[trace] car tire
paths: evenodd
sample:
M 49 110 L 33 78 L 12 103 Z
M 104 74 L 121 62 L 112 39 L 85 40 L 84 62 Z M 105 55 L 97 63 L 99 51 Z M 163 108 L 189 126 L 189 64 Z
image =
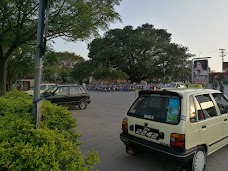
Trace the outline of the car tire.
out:
M 126 152 L 131 155 L 136 155 L 137 153 L 137 152 L 134 148 L 127 146 L 126 147 Z
M 79 106 L 80 109 L 83 110 L 87 108 L 87 103 L 84 101 L 80 101 Z
M 184 167 L 185 170 L 188 171 L 204 171 L 206 167 L 206 152 L 204 147 L 199 147 L 195 153 L 193 157 Z

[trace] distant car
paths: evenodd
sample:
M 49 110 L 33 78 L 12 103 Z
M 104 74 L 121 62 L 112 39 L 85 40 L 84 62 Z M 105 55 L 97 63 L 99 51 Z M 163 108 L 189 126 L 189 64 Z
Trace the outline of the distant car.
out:
M 199 84 L 187 84 L 187 88 L 196 89 L 203 89 L 204 88 L 203 85 Z
M 40 84 L 40 94 L 49 89 L 53 87 L 55 87 L 55 83 L 42 83 L 44 84 Z M 34 92 L 34 90 L 28 90 L 24 92 L 26 92 L 26 93 L 32 96 L 33 96 Z
M 170 83 L 169 83 L 165 85 L 165 89 L 169 89 L 172 88 L 170 89 L 175 88 L 187 88 L 186 84 L 179 82 L 172 82 Z
M 79 85 L 60 85 L 56 87 L 51 87 L 53 88 L 49 89 L 40 95 L 46 100 L 52 101 L 50 102 L 53 103 L 60 105 L 67 106 L 77 106 L 81 109 L 85 109 L 90 102 L 90 95 L 89 93 L 83 86 Z

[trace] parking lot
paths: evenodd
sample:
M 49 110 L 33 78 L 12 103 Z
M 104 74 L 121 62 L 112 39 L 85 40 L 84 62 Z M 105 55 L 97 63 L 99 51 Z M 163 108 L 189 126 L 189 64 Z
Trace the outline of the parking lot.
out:
M 122 119 L 124 115 L 136 97 L 135 92 L 90 92 L 91 96 L 91 104 L 89 104 L 87 109 L 83 110 L 72 110 L 73 115 L 77 120 L 77 132 L 83 136 L 80 139 L 83 143 L 81 147 L 83 153 L 89 152 L 87 151 L 92 148 L 99 153 L 100 163 L 94 168 L 100 171 L 170 171 L 177 171 L 178 167 L 174 161 L 165 161 L 156 154 L 154 153 L 142 153 L 135 156 L 131 156 L 125 152 L 125 148 L 124 143 L 120 140 L 119 135 L 121 132 L 121 127 Z M 216 170 L 221 171 L 228 171 L 228 145 L 220 150 L 214 153 L 208 157 L 206 171 L 212 171 Z

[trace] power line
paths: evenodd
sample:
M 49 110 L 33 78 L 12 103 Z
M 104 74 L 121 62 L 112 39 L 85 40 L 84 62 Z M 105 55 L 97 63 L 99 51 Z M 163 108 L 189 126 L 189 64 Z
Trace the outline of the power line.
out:
M 221 52 L 220 51 L 221 55 L 220 57 L 222 57 L 222 72 L 224 72 L 223 64 L 224 62 L 224 57 L 227 56 L 223 53 L 225 53 L 226 49 L 219 49 Z

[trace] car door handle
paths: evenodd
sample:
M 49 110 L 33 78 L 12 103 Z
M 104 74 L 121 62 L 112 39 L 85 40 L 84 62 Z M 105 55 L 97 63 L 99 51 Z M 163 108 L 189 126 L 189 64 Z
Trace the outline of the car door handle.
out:
M 134 131 L 134 126 L 132 124 L 130 127 L 131 132 L 132 131 Z
M 225 118 L 224 121 L 227 121 L 227 118 Z
M 203 124 L 202 129 L 206 128 L 206 125 L 204 125 Z

